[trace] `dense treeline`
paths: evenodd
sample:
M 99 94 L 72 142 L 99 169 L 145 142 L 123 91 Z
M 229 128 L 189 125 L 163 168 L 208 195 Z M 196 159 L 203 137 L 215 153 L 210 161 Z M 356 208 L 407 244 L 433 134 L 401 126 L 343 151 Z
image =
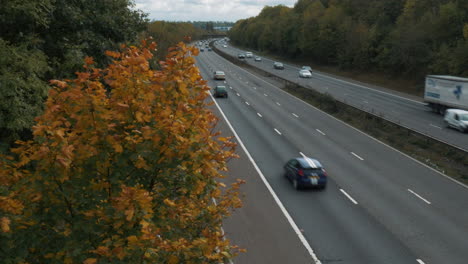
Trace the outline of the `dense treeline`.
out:
M 153 66 L 156 66 L 158 61 L 165 58 L 165 57 L 168 52 L 168 48 L 174 46 L 179 42 L 184 41 L 197 40 L 203 37 L 204 34 L 206 34 L 206 30 L 196 27 L 190 22 L 177 22 L 157 21 L 153 21 L 149 24 L 145 33 L 145 37 L 151 37 L 158 41 L 158 45 L 156 53 L 154 58 L 152 62 Z
M 34 1 L 14 0 L 2 0 L 0 7 L 0 149 L 5 149 L 15 140 L 28 138 L 34 118 L 42 113 L 43 105 L 49 89 L 48 80 L 55 78 L 68 78 L 73 76 L 76 71 L 80 69 L 85 56 L 93 56 L 98 66 L 106 66 L 109 62 L 103 51 L 118 49 L 120 43 L 132 43 L 137 39 L 138 33 L 146 28 L 146 15 L 133 9 L 133 0 L 118 0 L 106 1 L 84 0 L 38 0 Z
M 292 9 L 281 5 L 272 7 L 266 6 L 257 17 L 238 21 L 228 34 L 233 42 L 258 50 L 271 52 L 295 58 L 300 57 L 311 59 L 317 63 L 337 66 L 341 68 L 366 71 L 371 70 L 396 75 L 419 78 L 428 73 L 468 76 L 468 0 L 342 0 L 299 0 Z
M 192 22 L 191 22 L 195 27 L 208 30 L 213 30 L 215 26 L 216 27 L 224 27 L 233 26 L 234 24 L 233 22 L 221 21 L 207 21 L 209 22 L 203 21 L 194 21 Z

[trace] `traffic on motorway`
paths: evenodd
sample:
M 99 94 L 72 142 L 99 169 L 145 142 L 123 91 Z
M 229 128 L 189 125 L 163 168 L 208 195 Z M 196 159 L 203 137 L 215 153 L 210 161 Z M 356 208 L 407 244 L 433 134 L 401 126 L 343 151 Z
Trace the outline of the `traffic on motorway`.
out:
M 320 260 L 324 262 L 335 261 L 342 263 L 465 263 L 468 258 L 467 222 L 468 218 L 468 187 L 451 179 L 436 171 L 282 91 L 279 84 L 266 78 L 254 75 L 225 60 L 214 52 L 203 52 L 197 58 L 197 64 L 203 77 L 212 88 L 212 94 L 216 95 L 216 87 L 223 86 L 229 98 L 212 98 L 231 125 L 266 179 Z M 396 105 L 399 112 L 408 109 L 413 113 L 420 112 L 416 117 L 398 117 L 409 126 L 423 121 L 435 123 L 436 116 L 425 110 L 422 102 L 368 89 L 332 79 L 316 71 L 311 72 L 312 78 L 299 78 L 299 68 L 284 64 L 284 70 L 273 69 L 273 61 L 263 57 L 261 61 L 255 61 L 255 53 L 252 59 L 243 58 L 251 63 L 287 77 L 319 89 L 352 93 L 351 89 L 358 89 L 360 96 L 368 100 L 370 105 L 379 104 L 387 110 Z M 246 54 L 225 42 L 219 44 L 220 48 L 236 57 Z M 214 78 L 214 71 L 223 71 L 225 79 Z M 451 135 L 459 132 L 440 128 L 440 132 Z M 348 100 L 357 100 L 358 95 L 349 95 Z
M 438 93 L 428 92 L 434 96 L 440 96 L 436 103 L 428 103 L 427 99 L 401 93 L 386 89 L 323 73 L 315 70 L 311 72 L 310 78 L 301 76 L 301 67 L 276 61 L 266 58 L 260 63 L 245 57 L 245 51 L 236 48 L 228 44 L 222 51 L 243 60 L 247 63 L 285 79 L 299 84 L 305 87 L 329 94 L 336 99 L 363 110 L 372 113 L 388 120 L 464 150 L 468 152 L 468 134 L 459 132 L 468 132 L 468 121 L 459 119 L 456 124 L 449 124 L 449 120 L 439 114 L 444 114 L 446 109 L 450 109 L 456 106 L 467 108 L 463 111 L 468 110 L 468 93 L 456 93 L 456 87 L 468 87 L 468 79 L 456 77 L 438 76 L 431 76 L 434 80 L 442 78 L 432 90 L 437 89 Z M 442 99 L 446 97 L 456 98 L 460 99 L 450 99 L 459 101 L 456 105 L 448 103 L 449 99 Z M 447 92 L 443 92 L 442 87 L 453 87 Z M 220 47 L 220 43 L 215 43 L 216 47 Z M 442 106 L 444 100 L 448 106 Z M 435 102 L 433 96 L 431 102 Z M 458 83 L 450 79 L 455 79 Z

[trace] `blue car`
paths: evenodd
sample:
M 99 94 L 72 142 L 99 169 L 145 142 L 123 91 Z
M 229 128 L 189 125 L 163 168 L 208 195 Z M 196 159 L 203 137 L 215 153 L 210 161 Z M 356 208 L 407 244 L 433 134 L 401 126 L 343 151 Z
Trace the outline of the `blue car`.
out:
M 284 166 L 285 172 L 285 176 L 292 182 L 295 189 L 299 189 L 303 187 L 314 187 L 322 189 L 326 188 L 327 182 L 327 174 L 325 170 L 319 161 L 315 159 L 307 157 L 300 157 L 289 160 Z

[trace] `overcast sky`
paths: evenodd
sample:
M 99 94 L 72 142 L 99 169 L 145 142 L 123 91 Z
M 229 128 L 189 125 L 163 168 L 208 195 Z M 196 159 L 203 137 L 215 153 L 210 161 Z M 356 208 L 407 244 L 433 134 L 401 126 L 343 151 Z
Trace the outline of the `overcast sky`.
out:
M 297 0 L 211 0 L 135 0 L 136 8 L 148 13 L 151 20 L 182 21 L 229 21 L 234 22 L 238 20 L 258 15 L 262 8 L 266 5 L 273 6 L 281 4 L 292 7 Z

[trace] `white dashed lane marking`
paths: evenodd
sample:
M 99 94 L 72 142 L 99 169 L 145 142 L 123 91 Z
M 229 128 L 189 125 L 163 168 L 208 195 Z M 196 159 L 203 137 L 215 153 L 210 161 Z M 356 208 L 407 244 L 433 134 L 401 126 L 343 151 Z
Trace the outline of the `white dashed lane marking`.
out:
M 317 132 L 325 136 L 326 134 L 320 130 L 318 129 L 316 129 Z
M 355 204 L 357 205 L 358 204 L 356 200 L 355 200 L 347 193 L 342 189 L 339 190 L 350 200 Z
M 415 192 L 410 189 L 408 189 L 408 191 L 417 197 L 425 202 L 425 203 L 430 204 L 432 203 L 430 202 Z
M 263 116 L 259 113 L 256 114 L 260 117 L 261 117 Z
M 351 152 L 351 154 L 362 161 L 364 160 L 364 159 L 353 152 Z
M 293 113 L 291 114 L 297 118 L 299 118 L 299 116 L 297 114 Z
M 275 131 L 280 135 L 282 135 L 280 131 L 278 129 L 274 128 Z

